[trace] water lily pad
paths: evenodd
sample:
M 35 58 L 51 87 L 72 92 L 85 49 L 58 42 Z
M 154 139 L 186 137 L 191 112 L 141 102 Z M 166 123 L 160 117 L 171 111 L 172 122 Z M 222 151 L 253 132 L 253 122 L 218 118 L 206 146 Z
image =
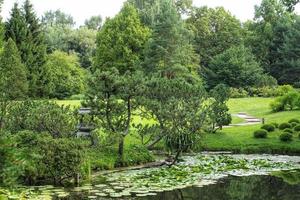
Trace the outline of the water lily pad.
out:
M 118 198 L 122 197 L 122 193 L 110 193 L 110 197 L 114 198 Z
M 105 197 L 109 195 L 108 194 L 104 193 L 96 193 L 94 194 L 101 197 Z
M 103 184 L 98 184 L 93 187 L 102 188 L 107 187 L 107 185 Z

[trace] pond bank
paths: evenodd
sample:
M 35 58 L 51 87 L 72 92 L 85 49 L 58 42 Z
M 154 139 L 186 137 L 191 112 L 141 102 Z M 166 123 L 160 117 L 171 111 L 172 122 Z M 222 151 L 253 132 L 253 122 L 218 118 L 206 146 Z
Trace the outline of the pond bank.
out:
M 270 173 L 277 172 L 276 177 L 291 177 L 291 174 L 286 175 L 278 172 L 287 170 L 294 174 L 293 183 L 297 185 L 297 176 L 299 176 L 300 162 L 300 156 L 272 155 L 259 155 L 229 154 L 226 151 L 221 154 L 206 152 L 207 153 L 183 156 L 183 160 L 175 166 L 169 167 L 161 167 L 141 168 L 146 166 L 141 166 L 133 168 L 119 169 L 120 171 L 113 170 L 103 174 L 94 175 L 91 183 L 82 185 L 83 186 L 72 188 L 65 188 L 49 186 L 35 187 L 24 187 L 20 188 L 23 192 L 24 197 L 31 199 L 53 199 L 57 200 L 64 199 L 109 199 L 113 198 L 120 199 L 139 199 L 143 200 L 154 199 L 163 199 L 163 197 L 170 199 L 178 192 L 185 194 L 188 190 L 193 197 L 188 199 L 200 199 L 197 192 L 202 191 L 200 188 L 205 188 L 210 192 L 206 195 L 213 198 L 215 194 L 210 189 L 217 185 L 225 187 L 223 183 L 228 181 L 237 180 L 235 182 L 243 185 L 248 184 L 252 180 L 244 177 L 253 177 L 253 181 L 260 180 L 270 179 Z M 295 187 L 286 186 L 292 194 L 296 194 Z M 270 187 L 262 185 L 262 189 Z M 284 184 L 277 179 L 278 183 Z M 9 196 L 14 197 L 12 193 Z M 296 170 L 295 174 L 292 170 Z M 218 192 L 222 192 L 220 188 Z

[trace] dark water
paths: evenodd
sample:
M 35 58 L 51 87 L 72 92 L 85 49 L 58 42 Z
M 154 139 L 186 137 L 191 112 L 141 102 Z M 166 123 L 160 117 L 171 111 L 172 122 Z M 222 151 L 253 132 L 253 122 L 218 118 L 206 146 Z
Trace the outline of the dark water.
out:
M 194 187 L 168 192 L 159 193 L 155 196 L 122 198 L 127 200 L 131 199 L 138 200 L 300 200 L 300 175 L 299 171 L 294 172 L 283 172 L 275 176 L 258 176 L 238 177 L 230 176 L 226 178 L 219 180 L 216 184 L 212 185 L 204 186 L 200 188 Z M 88 199 L 88 194 L 82 194 L 84 193 L 76 194 L 72 193 L 67 199 L 77 200 L 82 199 Z M 96 198 L 105 200 L 112 198 Z
M 283 179 L 271 176 L 250 176 L 248 177 L 229 177 L 225 179 L 221 180 L 215 185 L 204 186 L 203 188 L 195 188 L 195 187 L 169 192 L 162 193 L 152 197 L 147 197 L 139 198 L 139 200 L 300 200 L 300 183 L 293 185 L 284 181 Z

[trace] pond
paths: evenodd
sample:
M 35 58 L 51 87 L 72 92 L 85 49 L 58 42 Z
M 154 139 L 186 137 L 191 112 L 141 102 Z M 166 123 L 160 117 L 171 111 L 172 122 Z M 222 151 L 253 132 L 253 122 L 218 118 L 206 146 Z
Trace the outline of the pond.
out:
M 227 200 L 269 200 L 277 199 L 286 200 L 295 200 L 300 199 L 300 156 L 245 155 L 197 154 L 192 156 L 184 156 L 179 164 L 170 168 L 166 167 L 131 170 L 106 174 L 95 177 L 92 183 L 73 188 L 57 188 L 50 186 L 23 188 L 23 194 L 29 199 L 79 200 L 80 199 L 111 199 L 158 200 L 172 199 Z M 9 196 L 14 199 L 14 193 Z

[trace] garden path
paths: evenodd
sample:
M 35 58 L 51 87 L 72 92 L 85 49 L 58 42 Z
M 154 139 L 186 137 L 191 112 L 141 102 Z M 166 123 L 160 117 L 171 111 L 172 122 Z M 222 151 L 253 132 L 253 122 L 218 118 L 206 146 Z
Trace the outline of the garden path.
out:
M 248 114 L 244 112 L 241 112 L 237 114 L 232 114 L 232 116 L 238 117 L 245 120 L 245 122 L 236 124 L 230 124 L 229 126 L 223 127 L 226 128 L 237 126 L 244 126 L 253 125 L 260 124 L 262 123 L 262 119 L 261 119 L 251 116 Z

